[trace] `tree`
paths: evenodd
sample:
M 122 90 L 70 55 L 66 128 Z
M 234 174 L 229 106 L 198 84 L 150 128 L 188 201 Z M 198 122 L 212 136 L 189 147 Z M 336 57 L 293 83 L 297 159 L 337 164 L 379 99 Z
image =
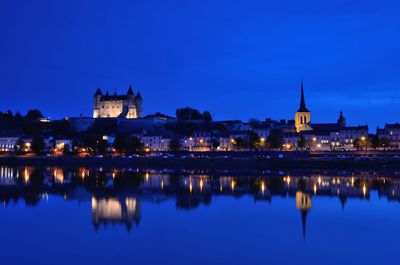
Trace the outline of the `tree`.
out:
M 129 151 L 133 153 L 137 153 L 141 151 L 142 151 L 143 147 L 143 145 L 138 137 L 135 136 L 131 138 L 129 146 Z
M 254 132 L 250 132 L 249 135 L 249 148 L 251 149 L 255 149 L 259 147 L 260 138 L 258 134 Z
M 64 144 L 63 148 L 62 152 L 63 150 L 63 155 L 70 155 L 71 153 L 71 146 L 68 144 Z
M 302 135 L 301 135 L 298 140 L 297 143 L 297 144 L 300 149 L 304 149 L 306 147 L 307 143 L 307 142 L 304 136 Z
M 353 146 L 359 150 L 365 148 L 365 150 L 368 146 L 368 140 L 364 137 L 360 137 L 362 138 L 355 139 L 353 142 Z
M 382 138 L 380 138 L 379 141 L 379 146 L 384 148 L 385 149 L 390 146 L 390 140 L 388 138 L 384 137 Z
M 25 144 L 24 140 L 21 138 L 19 138 L 15 144 L 14 147 L 14 151 L 18 153 L 19 153 L 23 152 Z
M 108 151 L 109 145 L 108 141 L 103 139 L 101 139 L 97 141 L 96 148 L 97 152 L 101 154 L 105 154 Z
M 380 145 L 380 140 L 378 136 L 376 135 L 370 135 L 369 140 L 372 148 L 375 149 L 379 147 Z
M 46 146 L 45 145 L 44 139 L 40 136 L 35 136 L 33 139 L 31 144 L 31 148 L 34 153 L 39 154 L 43 152 Z
M 85 147 L 92 150 L 96 149 L 97 141 L 101 139 L 101 138 L 90 133 L 88 134 L 86 134 L 83 140 L 83 147 Z
M 117 135 L 114 142 L 113 146 L 117 151 L 121 153 L 125 153 L 129 147 L 129 142 L 128 138 L 121 135 Z
M 205 111 L 204 113 L 203 111 L 203 118 L 205 122 L 210 122 L 212 121 L 212 117 L 210 112 L 209 111 Z
M 181 145 L 180 140 L 179 138 L 175 138 L 171 139 L 171 140 L 169 144 L 169 147 L 170 151 L 175 152 L 180 150 L 181 149 Z
M 233 139 L 233 144 L 236 149 L 237 150 L 244 149 L 246 147 L 246 143 L 243 138 L 239 137 L 237 137 Z
M 360 139 L 355 139 L 353 142 L 354 149 L 355 147 L 358 151 L 361 147 L 361 140 Z
M 184 107 L 186 108 L 178 108 L 176 111 L 176 116 L 179 121 L 201 120 L 202 120 L 206 122 L 211 122 L 212 120 L 212 116 L 210 112 L 208 111 L 203 112 L 203 115 L 202 112 L 201 114 L 199 110 L 188 107 Z
M 41 112 L 42 111 L 40 111 L 36 109 L 31 109 L 33 110 L 29 110 L 25 116 L 25 119 L 29 121 L 36 121 L 42 118 L 43 118 L 43 116 Z
M 266 141 L 268 146 L 272 149 L 277 149 L 282 148 L 283 142 L 283 140 L 281 134 L 273 133 L 275 134 L 271 134 L 268 136 Z

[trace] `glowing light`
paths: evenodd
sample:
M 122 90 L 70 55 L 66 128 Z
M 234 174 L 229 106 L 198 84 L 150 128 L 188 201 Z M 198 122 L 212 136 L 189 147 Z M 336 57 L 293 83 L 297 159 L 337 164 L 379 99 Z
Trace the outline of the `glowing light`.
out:
M 235 187 L 236 184 L 234 180 L 232 180 L 231 183 L 231 190 L 234 191 Z
M 29 173 L 27 168 L 25 166 L 24 171 L 24 182 L 27 183 L 28 182 L 30 178 Z
M 365 184 L 363 184 L 362 190 L 364 198 L 366 195 L 367 189 Z
M 200 190 L 201 192 L 203 189 L 203 181 L 204 180 L 200 179 L 200 184 L 199 182 Z
M 317 186 L 315 183 L 313 187 L 314 195 L 317 193 Z
M 288 177 L 287 175 L 286 181 L 288 186 L 289 185 L 290 185 L 291 180 L 289 175 Z
M 261 191 L 263 195 L 265 191 L 265 185 L 263 180 L 261 183 Z
M 191 194 L 193 190 L 193 186 L 191 180 L 189 184 L 189 190 Z

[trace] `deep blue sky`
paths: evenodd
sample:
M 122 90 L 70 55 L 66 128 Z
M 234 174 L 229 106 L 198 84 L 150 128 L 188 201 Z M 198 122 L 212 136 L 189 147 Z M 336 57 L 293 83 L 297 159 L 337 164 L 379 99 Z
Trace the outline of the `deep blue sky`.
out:
M 30 108 L 40 108 L 46 115 L 56 118 L 67 116 L 92 115 L 93 95 L 97 87 L 125 92 L 132 83 L 135 91 L 140 90 L 144 99 L 144 114 L 159 112 L 174 114 L 177 107 L 191 106 L 212 112 L 215 119 L 292 118 L 299 102 L 299 84 L 302 76 L 304 80 L 307 106 L 312 112 L 312 122 L 331 122 L 337 120 L 338 112 L 343 110 L 349 124 L 369 123 L 371 129 L 386 122 L 400 121 L 400 18 L 400 3 L 396 1 L 248 1 L 215 0 L 189 1 L 148 0 L 138 1 L 83 1 L 79 0 L 57 1 L 48 0 L 10 1 L 2 0 L 0 4 L 0 110 L 12 109 L 24 112 Z

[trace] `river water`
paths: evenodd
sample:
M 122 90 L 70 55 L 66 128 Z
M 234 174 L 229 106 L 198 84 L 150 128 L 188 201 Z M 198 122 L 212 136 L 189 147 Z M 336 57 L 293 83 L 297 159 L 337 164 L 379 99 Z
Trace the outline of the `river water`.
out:
M 109 169 L 97 168 L 12 167 L 0 166 L 0 198 L 3 206 L 0 210 L 0 264 L 201 264 L 398 264 L 398 245 L 395 241 L 400 237 L 400 180 L 397 172 L 338 172 L 333 170 L 324 172 L 260 172 L 250 175 L 237 175 L 228 171 L 210 173 L 206 172 L 139 170 L 132 168 Z

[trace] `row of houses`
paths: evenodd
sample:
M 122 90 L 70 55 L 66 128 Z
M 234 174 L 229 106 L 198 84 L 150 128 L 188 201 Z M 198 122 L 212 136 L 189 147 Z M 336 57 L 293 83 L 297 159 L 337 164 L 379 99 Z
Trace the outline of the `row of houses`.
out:
M 291 123 L 282 121 L 276 122 L 267 121 L 254 124 L 237 121 L 219 122 L 234 130 L 195 130 L 191 133 L 186 135 L 177 134 L 170 130 L 165 129 L 165 124 L 152 129 L 138 129 L 133 130 L 126 135 L 133 135 L 139 138 L 144 147 L 148 151 L 161 152 L 170 150 L 171 140 L 176 139 L 179 141 L 181 150 L 192 151 L 233 151 L 250 149 L 247 145 L 239 148 L 236 141 L 241 138 L 245 143 L 249 141 L 250 134 L 257 134 L 259 141 L 259 150 L 267 146 L 268 137 L 273 134 L 278 135 L 281 139 L 283 149 L 290 150 L 295 150 L 300 148 L 298 140 L 302 137 L 305 141 L 303 148 L 310 150 L 319 150 L 323 151 L 332 150 L 355 150 L 355 141 L 365 141 L 366 147 L 369 137 L 369 129 L 367 125 L 355 126 L 346 126 L 340 123 L 324 124 L 309 124 L 314 129 L 298 132 L 295 131 Z M 24 144 L 23 150 L 28 151 L 32 143 L 33 137 L 28 135 L 24 135 L 21 131 L 15 130 L 0 130 L 0 151 L 7 152 L 15 150 L 16 145 L 22 140 Z M 378 128 L 376 134 L 379 139 L 385 139 L 389 148 L 400 149 L 400 124 L 395 124 L 386 124 L 384 128 Z M 42 135 L 46 146 L 45 150 L 52 150 L 50 149 L 62 150 L 66 146 L 71 149 L 76 140 L 71 137 Z M 115 131 L 112 130 L 108 131 L 104 131 L 104 138 L 111 146 L 115 139 Z
M 33 143 L 34 136 L 24 134 L 20 131 L 16 130 L 0 130 L 0 152 L 11 152 L 16 150 L 18 144 L 21 143 L 21 150 L 27 152 L 31 151 L 32 141 Z M 45 146 L 44 151 L 59 150 L 63 150 L 67 146 L 71 151 L 72 149 L 73 143 L 72 139 L 64 137 L 55 137 L 47 135 L 41 135 Z

